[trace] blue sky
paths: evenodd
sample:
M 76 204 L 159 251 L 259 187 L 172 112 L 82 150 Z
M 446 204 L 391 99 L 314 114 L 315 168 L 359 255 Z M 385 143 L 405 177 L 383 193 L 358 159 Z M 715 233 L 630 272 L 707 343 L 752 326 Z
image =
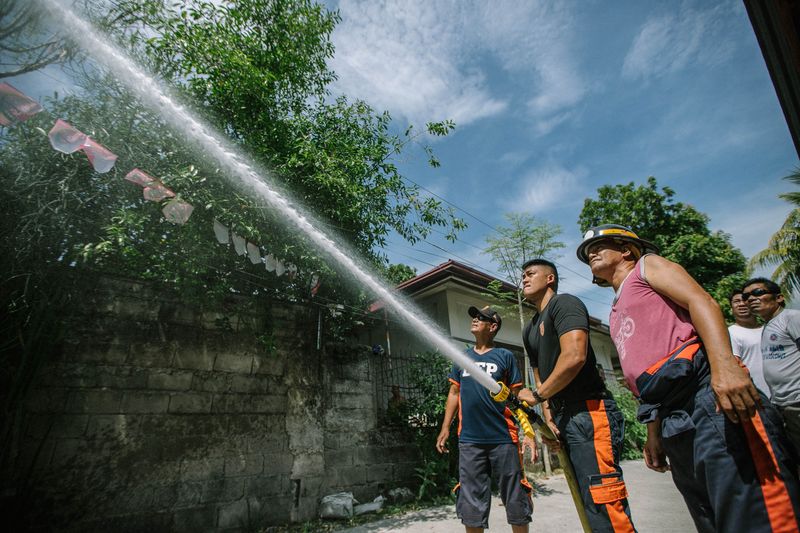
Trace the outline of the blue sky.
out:
M 422 272 L 450 258 L 468 262 L 492 273 L 497 269 L 481 251 L 492 226 L 503 224 L 506 211 L 526 212 L 563 227 L 562 290 L 583 297 L 593 315 L 606 319 L 612 292 L 591 286 L 587 268 L 575 259 L 574 250 L 580 236 L 576 221 L 585 197 L 594 196 L 599 185 L 645 181 L 650 174 L 676 191 L 676 198 L 710 215 L 712 228 L 725 230 L 748 257 L 766 246 L 769 236 L 778 229 L 791 207 L 776 197 L 791 185 L 782 180 L 799 162 L 762 56 L 742 2 L 458 1 L 410 1 L 386 2 L 343 0 L 328 4 L 339 9 L 342 19 L 333 36 L 337 56 L 329 63 L 339 76 L 333 91 L 363 99 L 379 110 L 389 110 L 400 128 L 448 118 L 457 122 L 456 131 L 443 140 L 431 140 L 443 167 L 429 169 L 422 154 L 411 152 L 402 158 L 401 167 L 409 178 L 477 218 L 460 212 L 470 226 L 454 245 L 438 235 L 412 248 L 393 237 L 387 250 L 391 261 L 410 264 Z

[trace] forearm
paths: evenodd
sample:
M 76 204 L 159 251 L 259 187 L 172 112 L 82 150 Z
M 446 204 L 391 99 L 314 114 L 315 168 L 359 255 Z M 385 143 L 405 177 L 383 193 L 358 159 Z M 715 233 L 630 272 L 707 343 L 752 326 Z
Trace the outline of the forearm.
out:
M 712 372 L 718 367 L 721 360 L 731 358 L 733 354 L 729 333 L 726 327 L 720 308 L 710 295 L 704 294 L 704 298 L 698 298 L 689 305 L 689 313 L 693 323 L 702 341 Z
M 457 412 L 458 408 L 458 396 L 451 393 L 447 397 L 444 416 L 442 424 L 442 428 L 449 428 Z

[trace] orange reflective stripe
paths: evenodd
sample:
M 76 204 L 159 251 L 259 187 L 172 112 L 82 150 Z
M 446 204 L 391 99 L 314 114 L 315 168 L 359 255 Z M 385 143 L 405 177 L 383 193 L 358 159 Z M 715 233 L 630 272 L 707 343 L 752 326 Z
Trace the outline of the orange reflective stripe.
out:
M 759 413 L 757 411 L 753 418 L 742 423 L 748 442 L 751 454 L 764 498 L 764 503 L 773 533 L 798 533 L 798 527 L 797 520 L 792 503 L 782 477 L 776 458 Z
M 601 475 L 616 473 L 612 446 L 610 427 L 603 400 L 586 400 L 587 409 L 591 416 L 593 425 L 594 444 L 599 472 Z M 612 526 L 615 532 L 636 532 L 625 510 L 621 500 L 628 495 L 623 481 L 616 478 L 603 478 L 602 485 L 609 485 L 609 494 L 611 490 L 624 495 L 618 499 L 600 503 L 596 501 L 594 502 L 605 506 Z M 611 486 L 621 484 L 621 487 L 617 486 L 612 488 Z
M 460 436 L 462 428 L 462 417 L 461 396 L 461 392 L 459 387 L 458 406 L 458 426 L 457 435 Z
M 514 444 L 517 444 L 519 440 L 518 437 L 518 429 L 516 423 L 512 417 L 512 413 L 507 406 L 504 410 L 503 414 L 509 433 L 511 439 Z
M 671 352 L 665 357 L 655 363 L 645 371 L 647 373 L 651 375 L 655 374 L 663 365 L 671 359 L 676 352 L 681 351 L 674 359 L 692 359 L 701 346 L 698 342 L 687 346 L 687 343 L 693 342 L 696 338 L 694 337 Z

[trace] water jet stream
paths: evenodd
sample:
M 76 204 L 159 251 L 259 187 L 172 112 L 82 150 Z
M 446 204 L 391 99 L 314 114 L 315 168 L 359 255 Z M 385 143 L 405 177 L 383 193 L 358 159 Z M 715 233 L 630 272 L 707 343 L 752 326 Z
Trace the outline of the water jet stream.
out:
M 51 14 L 92 57 L 112 72 L 144 102 L 160 113 L 163 119 L 197 145 L 227 171 L 221 174 L 235 186 L 244 189 L 276 210 L 303 232 L 315 245 L 334 259 L 342 269 L 350 274 L 382 300 L 397 315 L 416 330 L 423 338 L 459 367 L 466 370 L 483 386 L 493 393 L 497 393 L 501 387 L 448 339 L 419 316 L 426 317 L 418 308 L 394 294 L 364 267 L 359 266 L 353 258 L 355 254 L 345 252 L 325 234 L 319 230 L 282 195 L 265 183 L 264 178 L 269 177 L 269 172 L 256 172 L 255 163 L 235 149 L 225 137 L 204 124 L 187 109 L 173 100 L 159 82 L 145 73 L 122 51 L 102 38 L 97 30 L 54 0 L 35 0 Z

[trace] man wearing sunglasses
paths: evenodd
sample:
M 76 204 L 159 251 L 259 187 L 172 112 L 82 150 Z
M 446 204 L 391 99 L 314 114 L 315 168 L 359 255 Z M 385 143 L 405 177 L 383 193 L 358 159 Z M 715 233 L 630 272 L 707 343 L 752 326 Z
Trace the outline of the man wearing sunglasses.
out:
M 734 323 L 728 327 L 733 353 L 740 358 L 747 368 L 754 383 L 758 390 L 769 396 L 769 389 L 763 377 L 761 346 L 761 335 L 763 328 L 759 323 L 755 314 L 751 312 L 743 298 L 741 289 L 737 289 L 731 294 L 729 301 L 734 319 Z
M 746 302 L 752 313 L 758 315 L 765 323 L 761 338 L 762 365 L 765 379 L 770 390 L 771 402 L 777 406 L 783 417 L 787 434 L 796 448 L 800 451 L 800 311 L 785 308 L 785 302 L 779 286 L 769 279 L 761 277 L 748 280 L 743 288 L 742 299 Z
M 589 229 L 577 250 L 578 258 L 589 266 L 597 284 L 615 289 L 609 322 L 611 335 L 617 349 L 625 379 L 641 403 L 638 414 L 639 421 L 647 424 L 647 439 L 644 450 L 646 466 L 661 473 L 670 470 L 699 532 L 778 531 L 799 531 L 800 493 L 791 445 L 784 433 L 779 413 L 760 394 L 732 352 L 729 336 L 718 304 L 681 266 L 658 255 L 658 248 L 624 226 L 608 224 Z
M 446 453 L 450 426 L 458 412 L 459 460 L 459 483 L 456 488 L 456 511 L 468 533 L 477 533 L 487 528 L 491 501 L 491 477 L 496 478 L 500 494 L 505 507 L 508 522 L 514 533 L 528 533 L 532 512 L 531 485 L 523 475 L 517 425 L 505 404 L 495 401 L 489 392 L 472 377 L 469 372 L 454 365 L 449 375 L 450 389 L 446 402 L 444 420 L 435 446 L 439 453 Z M 496 381 L 504 383 L 513 392 L 523 387 L 523 380 L 514 356 L 509 350 L 495 346 L 494 339 L 502 324 L 500 314 L 488 306 L 481 309 L 472 306 L 467 310 L 472 319 L 470 331 L 475 338 L 475 346 L 466 351 L 467 356 Z

